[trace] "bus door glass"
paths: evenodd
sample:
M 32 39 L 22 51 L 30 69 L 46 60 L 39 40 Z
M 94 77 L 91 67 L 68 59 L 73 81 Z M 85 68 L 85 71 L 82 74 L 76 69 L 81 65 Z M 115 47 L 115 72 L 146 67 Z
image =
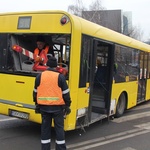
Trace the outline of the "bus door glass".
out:
M 138 102 L 145 100 L 146 90 L 146 83 L 147 73 L 148 59 L 148 54 L 143 52 L 140 52 L 140 57 L 139 55 L 140 59 L 140 64 L 139 75 L 138 90 Z
M 91 82 L 90 80 L 91 85 L 90 89 L 91 93 L 90 97 L 92 109 L 92 113 L 95 114 L 95 113 L 100 114 L 108 114 L 110 106 L 111 84 L 112 85 L 113 59 L 114 56 L 113 47 L 111 44 L 95 40 L 94 39 L 94 44 L 92 53 L 94 53 L 90 56 L 92 56 L 91 61 L 92 66 L 91 77 Z

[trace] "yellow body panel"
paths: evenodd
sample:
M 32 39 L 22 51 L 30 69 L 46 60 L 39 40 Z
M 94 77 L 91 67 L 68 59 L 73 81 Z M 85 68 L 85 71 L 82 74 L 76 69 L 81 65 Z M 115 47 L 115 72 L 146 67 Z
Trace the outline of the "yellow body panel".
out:
M 65 26 L 62 26 L 60 23 L 61 16 L 62 17 L 64 15 L 63 12 L 62 12 L 55 14 L 49 12 L 45 13 L 38 13 L 40 12 L 30 13 L 32 12 L 28 13 L 27 12 L 25 13 L 2 14 L 0 16 L 0 24 L 4 24 L 0 27 L 0 32 L 4 32 L 7 33 L 11 32 L 11 33 L 15 32 L 20 33 L 40 33 L 38 32 L 45 33 L 57 33 L 59 30 L 59 33 L 70 33 L 71 29 L 71 26 L 69 21 Z M 31 22 L 32 22 L 30 30 L 24 29 L 26 30 L 22 29 L 18 30 L 17 28 L 18 24 L 18 18 L 20 17 L 24 17 L 26 16 L 31 16 Z
M 0 103 L 1 111 L 1 113 L 5 115 L 9 115 L 9 109 L 18 111 L 27 113 L 31 114 L 29 116 L 29 120 L 40 123 L 41 122 L 41 118 L 40 115 L 35 114 L 34 108 L 33 110 L 35 104 L 34 104 L 33 100 L 32 95 L 34 84 L 34 79 L 36 78 L 32 77 L 22 76 L 16 75 L 0 74 L 0 80 L 1 86 L 3 90 L 2 91 L 4 92 L 0 92 L 0 95 L 1 99 L 6 101 L 6 104 L 2 103 Z M 27 108 L 27 105 L 29 105 L 33 107 L 32 109 Z
M 88 107 L 89 101 L 89 94 L 86 92 L 87 88 L 80 88 L 78 91 L 78 96 L 77 100 L 78 98 L 78 103 L 77 107 L 78 109 L 86 107 Z
M 138 82 L 136 81 L 132 82 L 119 83 L 118 84 L 116 83 L 112 85 L 112 92 L 111 99 L 115 99 L 116 101 L 117 102 L 121 93 L 124 92 L 127 94 L 127 98 L 128 102 L 127 103 L 127 107 L 128 109 L 136 105 L 137 103 L 137 98 Z
M 27 102 L 25 103 L 29 104 L 33 104 L 32 95 L 34 84 L 34 79 L 36 78 L 31 77 L 15 75 L 1 74 L 0 75 L 0 79 L 1 87 L 3 90 L 3 92 L 0 92 L 0 96 L 2 99 L 11 100 L 16 102 L 16 104 L 19 103 Z
M 146 100 L 150 100 L 150 79 L 147 80 L 146 89 Z
M 0 99 L 5 101 L 7 103 L 0 103 L 0 109 L 1 107 L 0 113 L 5 115 L 9 115 L 9 109 L 27 113 L 29 114 L 29 120 L 34 122 L 41 123 L 41 118 L 40 114 L 35 114 L 34 107 L 35 105 L 33 101 L 32 94 L 34 86 L 34 82 L 35 78 L 34 77 L 30 77 L 24 76 L 14 75 L 0 74 L 0 80 L 2 91 L 1 93 L 0 91 Z M 76 107 L 73 102 L 71 107 L 72 111 L 70 115 L 65 119 L 65 130 L 71 130 L 75 128 L 76 112 Z M 33 107 L 34 108 L 27 108 L 27 105 L 29 105 Z M 74 96 L 72 96 L 72 99 L 74 99 Z

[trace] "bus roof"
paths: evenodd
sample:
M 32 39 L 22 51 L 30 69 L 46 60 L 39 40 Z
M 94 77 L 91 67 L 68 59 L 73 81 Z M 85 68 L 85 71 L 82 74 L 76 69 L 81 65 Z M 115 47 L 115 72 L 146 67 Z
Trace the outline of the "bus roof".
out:
M 150 45 L 147 44 L 140 41 L 136 40 L 132 38 L 117 32 L 109 29 L 100 25 L 94 23 L 79 17 L 68 13 L 64 11 L 58 10 L 46 10 L 42 11 L 42 10 L 40 11 L 34 11 L 18 12 L 0 13 L 0 17 L 3 16 L 9 16 L 14 15 L 19 16 L 24 15 L 41 14 L 60 14 L 65 15 L 70 19 L 71 23 L 72 27 L 73 26 L 72 30 L 80 29 L 81 31 L 81 33 L 92 36 L 93 37 L 108 41 L 122 45 L 130 47 L 137 49 L 144 50 L 142 51 L 150 52 Z M 1 19 L 0 21 L 1 23 Z
M 80 21 L 80 23 L 82 27 L 82 33 L 96 37 L 101 39 L 104 40 L 108 41 L 122 45 L 145 51 L 150 52 L 150 45 L 147 44 L 143 42 L 137 40 L 125 35 L 120 33 L 107 28 L 102 26 L 95 23 L 93 23 L 89 21 L 79 17 L 78 18 Z

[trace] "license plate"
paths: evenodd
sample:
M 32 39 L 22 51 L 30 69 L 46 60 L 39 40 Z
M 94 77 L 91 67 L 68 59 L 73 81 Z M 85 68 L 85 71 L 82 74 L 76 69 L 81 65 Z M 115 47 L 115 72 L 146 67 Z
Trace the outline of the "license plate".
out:
M 29 117 L 29 114 L 27 113 L 17 111 L 13 110 L 10 110 L 9 113 L 9 115 L 15 117 L 23 119 L 27 119 L 28 121 Z

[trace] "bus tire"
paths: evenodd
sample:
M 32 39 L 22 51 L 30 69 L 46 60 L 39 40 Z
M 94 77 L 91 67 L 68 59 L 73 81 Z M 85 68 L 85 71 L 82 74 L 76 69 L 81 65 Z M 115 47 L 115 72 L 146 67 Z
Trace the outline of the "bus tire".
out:
M 116 108 L 116 110 L 115 117 L 118 118 L 122 116 L 123 115 L 126 108 L 126 97 L 124 93 L 122 93 L 119 98 L 118 101 Z

